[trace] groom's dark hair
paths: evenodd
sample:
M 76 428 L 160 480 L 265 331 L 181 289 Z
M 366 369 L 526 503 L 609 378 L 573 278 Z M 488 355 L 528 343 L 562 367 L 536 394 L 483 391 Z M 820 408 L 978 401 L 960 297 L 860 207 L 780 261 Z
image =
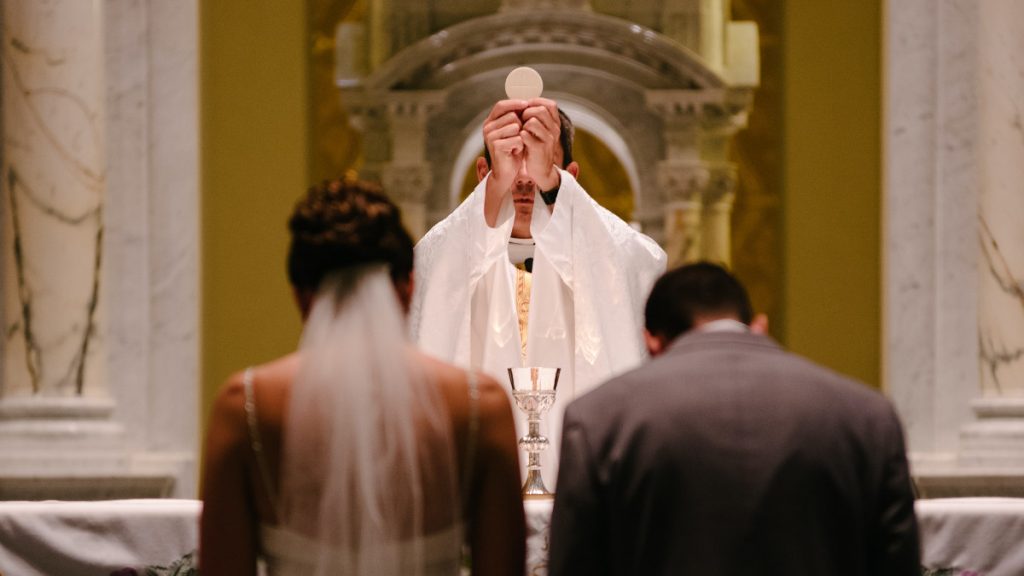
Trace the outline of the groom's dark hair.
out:
M 750 324 L 752 317 L 752 309 L 748 295 L 740 281 L 723 267 L 709 262 L 698 262 L 670 270 L 660 277 L 653 286 L 645 307 L 645 328 L 651 335 L 661 337 L 667 342 L 692 329 L 698 316 L 713 315 L 734 315 L 741 323 Z
M 378 184 L 349 178 L 324 181 L 309 188 L 305 196 L 297 202 L 288 223 L 291 239 L 287 265 L 289 280 L 297 291 L 315 292 L 326 277 L 345 268 L 376 263 L 386 264 L 396 285 L 408 283 L 413 265 L 413 240 L 402 225 L 400 209 L 383 192 Z

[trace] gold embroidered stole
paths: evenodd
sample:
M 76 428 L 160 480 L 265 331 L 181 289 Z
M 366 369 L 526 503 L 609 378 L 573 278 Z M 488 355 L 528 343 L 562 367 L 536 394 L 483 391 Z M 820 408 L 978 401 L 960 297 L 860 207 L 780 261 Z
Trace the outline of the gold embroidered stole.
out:
M 532 274 L 526 270 L 524 264 L 519 264 L 515 266 L 515 288 L 516 308 L 521 344 L 521 358 L 524 365 L 526 364 L 528 324 L 532 282 Z

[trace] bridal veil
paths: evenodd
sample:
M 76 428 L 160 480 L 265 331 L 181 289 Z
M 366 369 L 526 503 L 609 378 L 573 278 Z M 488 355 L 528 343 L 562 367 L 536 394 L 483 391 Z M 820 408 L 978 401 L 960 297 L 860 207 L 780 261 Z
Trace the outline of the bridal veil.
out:
M 284 434 L 283 469 L 279 507 L 281 526 L 316 542 L 315 574 L 370 574 L 379 575 L 457 573 L 459 537 L 437 538 L 437 534 L 460 534 L 459 488 L 450 418 L 439 391 L 412 358 L 402 312 L 386 265 L 349 267 L 325 280 L 314 301 L 301 341 L 302 367 L 291 394 Z M 450 564 L 438 571 L 438 562 Z

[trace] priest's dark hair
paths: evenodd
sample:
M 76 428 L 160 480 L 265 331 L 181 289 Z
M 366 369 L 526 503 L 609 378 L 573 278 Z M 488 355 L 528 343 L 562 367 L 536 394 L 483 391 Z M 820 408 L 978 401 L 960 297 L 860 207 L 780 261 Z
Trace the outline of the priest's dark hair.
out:
M 678 267 L 667 272 L 658 279 L 652 289 L 645 308 L 645 329 L 653 336 L 661 337 L 667 342 L 692 329 L 698 317 L 734 317 L 744 324 L 750 324 L 752 317 L 752 310 L 748 295 L 742 284 L 722 266 L 709 262 L 699 262 Z
M 575 134 L 575 129 L 571 120 L 565 112 L 559 107 L 558 112 L 560 123 L 559 143 L 563 153 L 562 168 L 566 168 L 573 160 L 573 149 Z M 491 165 L 491 157 L 485 141 L 483 155 L 489 168 Z
M 392 280 L 399 289 L 408 286 L 413 265 L 413 240 L 402 225 L 400 209 L 383 192 L 380 186 L 374 183 L 358 180 L 351 174 L 342 179 L 327 180 L 309 188 L 305 196 L 298 200 L 288 223 L 291 239 L 287 262 L 288 275 L 305 317 L 308 301 L 318 289 L 325 278 L 334 272 L 350 267 L 380 263 L 388 266 Z M 408 292 L 400 289 L 400 295 Z

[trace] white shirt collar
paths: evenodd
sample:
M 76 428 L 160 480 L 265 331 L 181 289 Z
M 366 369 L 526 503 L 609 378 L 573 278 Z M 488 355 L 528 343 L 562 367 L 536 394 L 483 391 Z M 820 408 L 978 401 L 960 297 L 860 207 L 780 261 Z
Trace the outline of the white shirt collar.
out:
M 532 239 L 527 239 L 509 238 L 508 251 L 510 262 L 515 265 L 522 264 L 526 259 L 534 257 L 535 247 L 535 241 Z
M 695 330 L 701 332 L 749 332 L 749 326 L 737 320 L 729 318 L 724 318 L 711 321 L 701 325 Z

